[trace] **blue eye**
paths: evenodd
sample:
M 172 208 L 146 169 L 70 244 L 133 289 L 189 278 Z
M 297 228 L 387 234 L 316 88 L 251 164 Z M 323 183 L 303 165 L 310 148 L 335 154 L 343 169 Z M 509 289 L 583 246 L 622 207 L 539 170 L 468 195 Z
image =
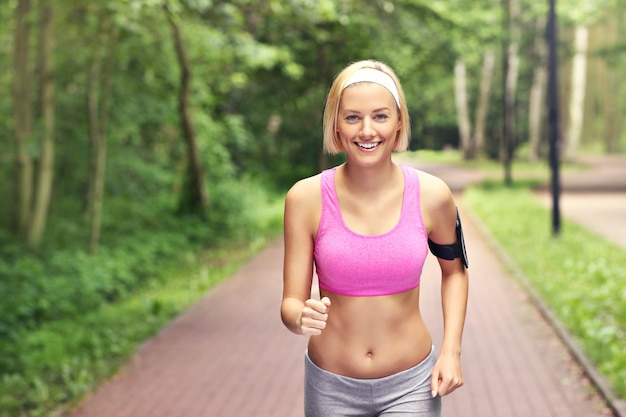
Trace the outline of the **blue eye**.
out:
M 357 121 L 359 120 L 358 116 L 354 115 L 349 115 L 345 117 L 345 120 L 348 121 L 352 122 L 353 121 Z
M 381 121 L 386 120 L 390 117 L 388 115 L 384 114 L 377 114 L 375 117 L 376 120 L 380 120 Z

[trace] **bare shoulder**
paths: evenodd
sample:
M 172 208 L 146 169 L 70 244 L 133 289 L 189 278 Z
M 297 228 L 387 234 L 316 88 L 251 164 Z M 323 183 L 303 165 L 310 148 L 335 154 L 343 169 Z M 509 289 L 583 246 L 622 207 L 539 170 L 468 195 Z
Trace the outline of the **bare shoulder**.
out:
M 300 205 L 305 206 L 313 204 L 321 200 L 321 193 L 320 180 L 321 174 L 317 175 L 300 180 L 293 185 L 286 194 L 286 204 Z
M 314 176 L 303 179 L 295 183 L 287 193 L 285 199 L 285 221 L 289 222 L 293 221 L 301 225 L 304 222 L 315 228 L 321 214 L 321 189 L 320 182 L 321 175 L 319 174 Z
M 321 198 L 320 174 L 303 179 L 294 184 L 287 193 L 285 198 L 284 217 L 284 231 L 286 241 L 293 242 L 298 242 L 295 246 L 303 248 L 309 243 L 316 234 L 321 214 Z
M 441 178 L 423 171 L 417 170 L 419 175 L 420 181 L 421 196 L 427 201 L 429 205 L 434 205 L 434 208 L 444 206 L 453 202 L 453 197 L 449 187 Z
M 423 220 L 429 232 L 434 232 L 435 235 L 439 234 L 439 228 L 443 225 L 454 224 L 456 217 L 456 204 L 449 186 L 440 178 L 434 175 L 418 170 L 420 181 L 420 198 Z

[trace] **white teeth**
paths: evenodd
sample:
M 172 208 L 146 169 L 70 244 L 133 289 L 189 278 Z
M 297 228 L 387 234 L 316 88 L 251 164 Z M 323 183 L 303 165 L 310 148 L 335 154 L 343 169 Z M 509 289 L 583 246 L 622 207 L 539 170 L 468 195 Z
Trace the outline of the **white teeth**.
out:
M 379 144 L 379 142 L 371 142 L 367 143 L 357 143 L 358 146 L 365 149 L 372 149 L 378 146 Z

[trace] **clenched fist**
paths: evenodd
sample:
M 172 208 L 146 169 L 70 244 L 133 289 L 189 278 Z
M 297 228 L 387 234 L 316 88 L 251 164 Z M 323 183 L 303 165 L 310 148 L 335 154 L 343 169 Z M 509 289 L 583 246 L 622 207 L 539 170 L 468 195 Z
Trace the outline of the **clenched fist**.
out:
M 329 297 L 325 297 L 320 300 L 308 299 L 305 303 L 301 315 L 299 326 L 302 335 L 306 335 L 311 336 L 320 335 L 323 329 L 325 328 L 331 303 Z

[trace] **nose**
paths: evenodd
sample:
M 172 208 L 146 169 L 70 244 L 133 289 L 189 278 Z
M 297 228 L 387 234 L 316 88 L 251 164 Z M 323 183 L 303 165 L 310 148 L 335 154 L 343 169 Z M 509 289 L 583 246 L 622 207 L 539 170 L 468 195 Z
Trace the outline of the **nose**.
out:
M 372 119 L 369 117 L 364 117 L 362 123 L 360 135 L 360 137 L 364 138 L 368 138 L 373 136 L 375 135 L 373 127 Z

